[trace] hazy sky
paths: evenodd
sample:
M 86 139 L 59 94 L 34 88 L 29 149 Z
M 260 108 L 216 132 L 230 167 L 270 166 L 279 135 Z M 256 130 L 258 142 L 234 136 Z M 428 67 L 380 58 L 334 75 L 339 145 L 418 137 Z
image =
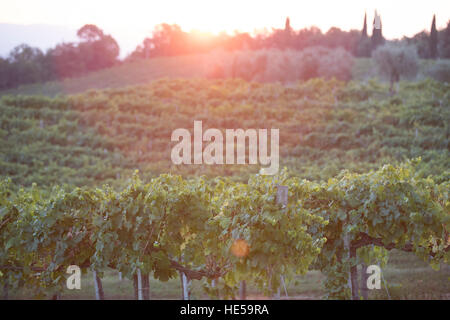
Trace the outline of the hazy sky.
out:
M 295 0 L 273 0 L 269 1 L 261 0 L 161 0 L 157 1 L 115 0 L 0 0 L 0 23 L 60 25 L 76 29 L 87 23 L 93 23 L 114 36 L 121 43 L 138 43 L 152 30 L 154 25 L 164 22 L 179 24 L 186 32 L 193 29 L 217 33 L 221 31 L 232 32 L 236 30 L 252 32 L 256 29 L 283 27 L 286 16 L 290 17 L 292 27 L 296 29 L 314 25 L 325 31 L 332 26 L 336 26 L 344 30 L 361 29 L 364 12 L 367 11 L 370 30 L 375 8 L 381 15 L 384 35 L 388 38 L 396 38 L 406 35 L 410 36 L 424 29 L 429 30 L 433 13 L 437 15 L 438 28 L 444 27 L 450 18 L 450 0 L 380 0 L 376 1 L 360 0 L 311 0 L 307 1 Z

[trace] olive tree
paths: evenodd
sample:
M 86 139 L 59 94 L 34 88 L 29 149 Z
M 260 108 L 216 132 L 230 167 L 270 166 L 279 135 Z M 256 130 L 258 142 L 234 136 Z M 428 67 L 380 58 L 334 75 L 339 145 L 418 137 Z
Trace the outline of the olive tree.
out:
M 372 57 L 379 74 L 384 77 L 388 78 L 390 82 L 390 92 L 394 93 L 394 84 L 402 78 L 413 78 L 417 75 L 418 69 L 418 56 L 416 48 L 410 46 L 387 44 L 379 47 L 373 52 Z

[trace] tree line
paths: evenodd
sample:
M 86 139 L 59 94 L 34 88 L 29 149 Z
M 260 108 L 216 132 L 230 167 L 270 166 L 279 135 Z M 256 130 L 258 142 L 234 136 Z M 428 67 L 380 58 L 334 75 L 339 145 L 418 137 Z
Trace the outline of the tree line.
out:
M 302 50 L 309 47 L 343 48 L 351 54 L 358 57 L 369 57 L 376 48 L 386 42 L 382 32 L 381 17 L 375 12 L 372 31 L 370 37 L 368 32 L 367 15 L 365 15 L 362 30 L 356 30 L 344 31 L 336 27 L 331 27 L 325 34 L 317 27 L 294 30 L 291 26 L 290 19 L 286 18 L 285 27 L 280 29 L 273 28 L 270 32 L 256 34 L 252 36 L 248 33 L 237 33 L 230 35 L 223 33 L 216 35 L 200 35 L 196 32 L 184 32 L 179 25 L 160 24 L 156 26 L 150 37 L 145 38 L 141 44 L 123 60 L 118 59 L 120 48 L 115 39 L 110 35 L 105 34 L 100 28 L 94 25 L 85 25 L 76 32 L 81 41 L 58 44 L 45 52 L 39 49 L 23 44 L 14 48 L 6 58 L 0 58 L 0 89 L 12 88 L 24 84 L 56 80 L 78 76 L 89 72 L 107 68 L 120 63 L 163 56 L 173 56 L 190 54 L 205 53 L 217 49 L 229 51 L 242 50 L 259 50 L 268 48 Z M 437 30 L 436 25 L 436 17 L 433 16 L 432 24 L 429 32 L 423 31 L 412 37 L 404 37 L 400 40 L 391 41 L 416 47 L 419 57 L 425 59 L 450 58 L 450 20 L 445 29 Z
M 38 48 L 33 48 L 26 44 L 22 44 L 14 48 L 6 58 L 0 58 L 0 89 L 11 88 L 24 84 L 57 80 L 81 75 L 89 72 L 107 68 L 119 63 L 118 57 L 120 48 L 115 39 L 110 35 L 104 34 L 102 30 L 96 26 L 88 24 L 84 26 L 77 31 L 77 35 L 80 40 L 78 43 L 71 42 L 61 43 L 50 49 L 44 52 Z

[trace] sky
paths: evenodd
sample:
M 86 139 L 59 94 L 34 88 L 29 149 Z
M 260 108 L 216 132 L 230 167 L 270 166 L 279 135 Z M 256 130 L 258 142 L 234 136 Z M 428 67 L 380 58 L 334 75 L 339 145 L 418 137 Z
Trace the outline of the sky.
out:
M 224 31 L 231 34 L 234 30 L 250 32 L 259 30 L 284 27 L 285 18 L 290 16 L 291 26 L 295 29 L 317 26 L 324 32 L 333 26 L 346 30 L 362 28 L 364 13 L 368 14 L 369 29 L 370 31 L 375 9 L 380 13 L 383 26 L 383 34 L 387 39 L 400 38 L 404 35 L 411 36 L 418 32 L 430 28 L 432 15 L 436 13 L 438 29 L 444 27 L 450 18 L 450 0 L 379 0 L 375 1 L 363 0 L 315 0 L 311 1 L 293 0 L 254 0 L 162 0 L 158 1 L 128 0 L 0 0 L 0 23 L 6 23 L 27 25 L 36 24 L 55 25 L 75 30 L 87 23 L 95 24 L 114 37 L 126 51 L 130 51 L 150 33 L 155 25 L 163 22 L 177 24 L 185 31 L 197 30 L 207 32 L 217 33 Z

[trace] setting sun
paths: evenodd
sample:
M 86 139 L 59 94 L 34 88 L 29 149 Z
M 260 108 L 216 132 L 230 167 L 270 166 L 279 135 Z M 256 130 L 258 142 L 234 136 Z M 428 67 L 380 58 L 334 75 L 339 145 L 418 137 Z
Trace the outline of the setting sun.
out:
M 342 1 L 319 0 L 310 2 L 280 0 L 275 2 L 269 1 L 210 1 L 204 0 L 182 1 L 170 0 L 156 3 L 149 1 L 130 0 L 126 1 L 115 1 L 101 0 L 97 1 L 81 0 L 75 2 L 51 0 L 32 1 L 26 0 L 18 0 L 2 3 L 0 13 L 0 23 L 61 25 L 75 29 L 87 23 L 93 23 L 110 33 L 124 46 L 127 52 L 133 49 L 142 38 L 150 34 L 155 25 L 162 23 L 177 24 L 185 31 L 197 30 L 203 32 L 216 34 L 223 32 L 230 34 L 236 31 L 255 33 L 269 31 L 273 28 L 282 28 L 286 17 L 290 17 L 293 29 L 317 26 L 325 33 L 332 25 L 344 30 L 361 29 L 364 13 L 368 13 L 369 23 L 373 17 L 375 8 L 381 14 L 386 38 L 398 38 L 404 35 L 410 36 L 424 29 L 429 29 L 431 15 L 436 14 L 438 28 L 443 27 L 450 18 L 450 2 L 445 0 L 415 1 L 404 2 L 387 0 L 371 1 L 352 0 Z

